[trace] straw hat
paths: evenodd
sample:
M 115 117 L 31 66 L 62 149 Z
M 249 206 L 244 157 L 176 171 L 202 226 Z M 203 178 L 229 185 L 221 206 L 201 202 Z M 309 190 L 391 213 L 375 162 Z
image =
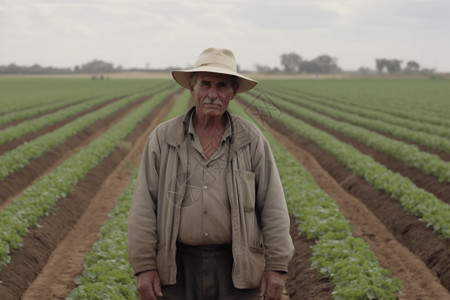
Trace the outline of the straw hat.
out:
M 238 93 L 246 92 L 255 86 L 258 82 L 254 80 L 237 73 L 237 64 L 233 52 L 230 50 L 226 49 L 208 48 L 201 53 L 196 61 L 193 69 L 183 70 L 175 70 L 171 72 L 173 77 L 183 88 L 190 89 L 189 82 L 193 72 L 209 72 L 232 75 L 236 76 L 238 78 L 239 86 L 237 92 Z

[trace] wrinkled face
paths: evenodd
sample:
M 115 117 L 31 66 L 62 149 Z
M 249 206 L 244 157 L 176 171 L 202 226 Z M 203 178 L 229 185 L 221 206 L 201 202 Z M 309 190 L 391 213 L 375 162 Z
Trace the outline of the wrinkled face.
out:
M 206 72 L 200 72 L 195 74 L 194 80 L 191 81 L 191 94 L 194 98 L 196 107 L 196 113 L 201 117 L 214 118 L 221 117 L 226 110 L 230 102 L 236 94 L 233 88 L 232 76 L 230 75 Z

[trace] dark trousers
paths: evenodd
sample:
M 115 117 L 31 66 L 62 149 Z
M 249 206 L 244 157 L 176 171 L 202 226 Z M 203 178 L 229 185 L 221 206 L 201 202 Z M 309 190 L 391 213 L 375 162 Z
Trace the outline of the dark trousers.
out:
M 260 299 L 258 289 L 238 289 L 233 286 L 231 273 L 232 271 L 233 260 L 231 246 L 215 246 L 195 247 L 178 244 L 176 260 L 177 260 L 177 283 L 174 285 L 162 285 L 163 299 L 172 300 L 210 300 L 253 299 Z

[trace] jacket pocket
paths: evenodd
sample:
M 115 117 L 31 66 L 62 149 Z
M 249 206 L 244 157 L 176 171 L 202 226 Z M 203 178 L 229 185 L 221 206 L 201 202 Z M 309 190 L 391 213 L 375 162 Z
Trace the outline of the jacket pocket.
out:
M 241 170 L 236 170 L 236 182 L 239 204 L 240 213 L 244 220 L 244 224 L 240 224 L 245 227 L 246 236 L 249 247 L 262 248 L 262 234 L 260 228 L 258 214 L 255 204 L 256 204 L 255 177 L 254 173 L 249 171 Z
M 240 286 L 242 288 L 255 289 L 259 287 L 260 283 L 265 267 L 265 259 L 263 249 L 254 247 L 249 247 L 247 248 L 243 248 L 241 264 L 240 264 L 242 273 L 238 274 L 242 276 L 239 279 L 245 284 Z

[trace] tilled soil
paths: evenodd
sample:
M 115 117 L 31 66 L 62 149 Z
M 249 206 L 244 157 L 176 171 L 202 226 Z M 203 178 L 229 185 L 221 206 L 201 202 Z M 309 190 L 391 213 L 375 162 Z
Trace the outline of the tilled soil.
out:
M 74 153 L 80 148 L 86 145 L 101 134 L 111 126 L 127 115 L 131 111 L 150 98 L 150 96 L 141 98 L 137 101 L 105 118 L 99 120 L 79 132 L 73 136 L 67 138 L 64 142 L 45 153 L 39 158 L 31 160 L 27 165 L 6 177 L 0 181 L 0 195 L 3 195 L 0 199 L 0 209 L 8 204 L 13 198 L 30 185 L 38 178 L 58 166 L 68 157 Z M 40 131 L 39 136 L 56 130 L 54 126 L 49 126 Z M 21 144 L 27 141 L 27 137 L 18 138 Z
M 78 239 L 67 242 L 70 246 L 59 259 L 68 262 L 77 257 L 81 259 L 77 264 L 82 267 L 82 258 L 88 253 L 109 213 L 122 192 L 130 182 L 131 175 L 129 170 L 123 170 L 124 167 L 128 168 L 125 160 L 131 149 L 127 145 L 127 141 L 133 146 L 133 163 L 137 165 L 136 156 L 139 160 L 143 150 L 142 146 L 149 132 L 149 127 L 153 128 L 168 112 L 176 95 L 163 101 L 152 111 L 146 119 L 139 123 L 133 131 L 125 138 L 125 142 L 112 151 L 101 163 L 88 173 L 86 177 L 79 181 L 72 192 L 66 197 L 59 200 L 50 214 L 42 218 L 38 227 L 31 230 L 24 239 L 24 243 L 21 249 L 11 251 L 11 262 L 1 269 L 0 276 L 0 294 L 2 299 L 21 299 L 22 295 L 43 269 L 52 253 L 76 225 L 85 213 L 90 215 L 87 220 L 93 218 L 97 221 L 95 226 L 88 222 L 92 226 L 84 228 L 86 233 L 78 235 Z M 56 264 L 54 269 L 47 273 L 49 285 L 45 285 L 34 299 L 64 299 L 74 286 L 74 280 L 81 272 L 68 274 L 64 264 Z M 92 202 L 109 176 L 115 172 L 120 172 L 112 183 L 108 182 L 109 197 L 97 200 L 109 205 L 107 209 L 101 205 L 93 206 Z M 55 289 L 55 285 L 67 289 L 65 296 L 57 292 L 48 297 L 48 292 Z M 75 249 L 71 245 L 84 246 L 83 250 L 79 250 L 75 256 L 70 253 Z M 62 284 L 60 280 L 55 280 L 55 274 L 62 274 L 58 279 L 64 278 L 68 279 Z M 122 118 L 120 116 L 108 126 L 112 126 Z M 121 171 L 115 171 L 119 166 L 123 167 Z M 99 134 L 109 128 L 105 126 Z M 104 217 L 98 219 L 98 212 Z M 36 296 L 36 290 L 32 291 Z M 55 259 L 56 254 L 51 257 Z
M 349 221 L 353 228 L 354 236 L 363 238 L 370 246 L 382 266 L 403 282 L 403 293 L 398 299 L 450 299 L 449 289 L 450 281 L 449 274 L 450 242 L 439 238 L 437 234 L 413 216 L 406 214 L 400 204 L 383 192 L 375 191 L 362 179 L 349 172 L 335 159 L 326 153 L 315 144 L 286 129 L 282 124 L 270 118 L 265 118 L 263 123 L 275 136 L 302 164 L 313 176 L 318 185 L 336 201 L 344 215 Z M 319 296 L 313 297 L 308 294 L 302 294 L 303 289 L 296 289 L 294 284 L 290 283 L 287 287 L 292 299 L 323 299 Z M 303 272 L 296 273 L 295 282 L 301 282 L 305 280 L 311 280 L 310 276 L 303 277 Z M 299 262 L 294 258 L 292 263 L 294 269 L 298 271 Z M 304 241 L 295 244 L 296 252 Z M 318 124 L 308 123 L 324 131 Z M 344 138 L 336 134 L 337 138 Z M 357 144 L 352 145 L 358 149 Z M 317 283 L 320 287 L 323 283 Z M 290 271 L 288 277 L 292 276 Z
M 4 267 L 0 273 L 0 291 L 1 299 L 64 299 L 75 286 L 74 278 L 82 273 L 84 256 L 88 253 L 109 213 L 113 208 L 117 199 L 128 184 L 131 176 L 129 164 L 135 166 L 139 161 L 146 138 L 157 123 L 161 122 L 171 106 L 171 101 L 164 101 L 149 116 L 127 139 L 133 145 L 131 149 L 124 144 L 120 146 L 75 187 L 74 192 L 59 201 L 50 215 L 42 219 L 38 228 L 34 229 L 26 236 L 24 246 L 21 250 L 13 250 L 11 263 Z M 374 191 L 363 180 L 352 175 L 335 160 L 312 143 L 288 131 L 277 122 L 266 122 L 267 127 L 305 167 L 314 177 L 319 186 L 337 201 L 344 215 L 353 227 L 355 236 L 366 240 L 376 255 L 381 265 L 402 281 L 404 293 L 398 299 L 450 299 L 448 290 L 450 282 L 448 267 L 450 263 L 449 243 L 440 239 L 428 228 L 415 217 L 406 214 L 398 203 L 382 193 Z M 315 243 L 298 233 L 296 220 L 291 216 L 291 233 L 295 246 L 295 253 L 289 267 L 286 288 L 291 299 L 330 299 L 333 286 L 327 278 L 319 279 L 316 270 L 312 269 L 309 260 L 312 256 L 311 247 Z M 96 133 L 101 133 L 105 128 Z
M 318 149 L 310 153 L 305 150 L 311 147 L 298 147 L 299 139 L 290 133 L 282 126 L 278 124 L 271 125 L 278 128 L 278 132 L 269 128 L 276 137 L 302 164 L 312 175 L 319 186 L 337 202 L 342 212 L 349 222 L 353 229 L 353 235 L 364 239 L 374 252 L 381 266 L 390 271 L 392 275 L 397 277 L 401 280 L 403 287 L 403 294 L 399 295 L 399 299 L 450 299 L 450 295 L 433 271 L 429 269 L 423 261 L 403 245 L 396 238 L 380 219 L 358 198 L 352 195 L 329 174 L 323 166 L 331 164 L 329 159 L 325 159 L 322 153 L 319 160 L 315 159 Z M 297 288 L 305 281 L 310 282 L 317 275 L 315 270 L 309 275 L 301 269 L 309 270 L 311 266 L 308 261 L 312 254 L 309 248 L 315 242 L 306 240 L 306 236 L 296 237 L 292 232 L 295 228 L 291 228 L 291 233 L 293 237 L 296 251 L 291 264 L 293 271 L 289 270 L 288 276 L 289 280 L 287 286 L 291 299 L 330 299 L 331 294 L 320 295 L 309 292 L 312 287 L 306 288 Z M 315 285 L 319 291 L 326 290 L 330 282 L 317 280 L 308 286 Z M 296 257 L 309 253 L 303 260 Z M 308 144 L 307 140 L 301 142 Z M 303 262 L 304 266 L 299 267 Z

